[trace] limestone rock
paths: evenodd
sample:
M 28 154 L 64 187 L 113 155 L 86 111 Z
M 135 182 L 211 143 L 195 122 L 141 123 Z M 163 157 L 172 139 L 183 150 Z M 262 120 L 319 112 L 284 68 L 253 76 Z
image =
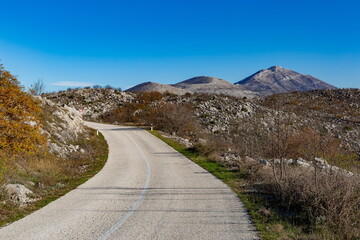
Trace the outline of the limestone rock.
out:
M 19 184 L 7 184 L 5 187 L 5 189 L 8 193 L 9 194 L 12 201 L 22 206 L 28 204 L 28 203 L 36 201 L 36 199 L 30 196 L 34 195 L 34 193 L 23 185 Z

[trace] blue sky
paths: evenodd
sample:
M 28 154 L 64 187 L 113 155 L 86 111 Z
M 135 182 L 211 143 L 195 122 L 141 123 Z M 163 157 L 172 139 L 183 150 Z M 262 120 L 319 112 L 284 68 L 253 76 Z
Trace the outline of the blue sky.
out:
M 39 79 L 43 79 L 47 90 L 51 91 L 86 85 L 110 85 L 125 89 L 145 81 L 153 81 L 163 83 L 175 83 L 196 76 L 202 75 L 218 77 L 232 82 L 236 82 L 259 70 L 275 65 L 279 65 L 303 73 L 312 75 L 341 88 L 349 87 L 360 88 L 360 1 L 354 0 L 332 1 L 232 0 L 198 0 L 166 1 L 162 0 L 72 1 L 65 0 L 41 1 L 0 1 L 1 10 L 0 53 L 1 62 L 9 70 L 18 77 L 22 84 L 27 86 Z

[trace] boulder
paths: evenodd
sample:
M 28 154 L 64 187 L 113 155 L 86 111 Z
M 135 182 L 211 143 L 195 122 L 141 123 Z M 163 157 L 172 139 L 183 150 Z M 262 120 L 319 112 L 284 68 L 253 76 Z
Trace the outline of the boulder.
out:
M 19 184 L 7 184 L 5 187 L 5 189 L 8 193 L 9 194 L 12 201 L 22 206 L 28 204 L 28 203 L 36 201 L 36 199 L 32 197 L 31 197 L 34 193 L 23 185 Z

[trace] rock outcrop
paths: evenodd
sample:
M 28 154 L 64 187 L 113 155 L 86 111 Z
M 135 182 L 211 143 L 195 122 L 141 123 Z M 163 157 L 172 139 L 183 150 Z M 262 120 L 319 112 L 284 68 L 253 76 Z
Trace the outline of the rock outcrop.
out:
M 37 97 L 41 102 L 45 117 L 44 121 L 44 125 L 42 129 L 42 133 L 46 135 L 48 139 L 48 145 L 51 152 L 63 158 L 67 158 L 68 155 L 74 152 L 82 151 L 80 147 L 71 143 L 76 141 L 78 139 L 79 135 L 85 132 L 85 130 L 82 117 L 79 111 L 74 108 L 64 105 L 66 106 L 61 107 L 51 101 L 47 99 L 42 97 Z
M 94 88 L 85 88 L 81 89 L 73 89 L 65 91 L 55 93 L 45 94 L 43 96 L 52 101 L 63 106 L 67 106 L 72 107 L 79 111 L 85 120 L 100 120 L 103 115 L 118 107 L 130 102 L 134 99 L 134 94 L 129 92 L 123 92 L 117 89 L 105 88 L 96 89 Z

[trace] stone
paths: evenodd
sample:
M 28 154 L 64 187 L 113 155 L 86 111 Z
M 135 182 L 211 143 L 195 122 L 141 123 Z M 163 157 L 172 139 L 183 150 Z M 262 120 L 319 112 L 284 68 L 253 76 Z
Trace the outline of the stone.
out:
M 34 194 L 31 190 L 27 188 L 23 185 L 19 184 L 7 184 L 5 187 L 5 189 L 8 193 L 9 194 L 12 201 L 22 206 L 28 204 L 28 203 L 36 201 L 36 199 L 30 196 L 34 195 Z

